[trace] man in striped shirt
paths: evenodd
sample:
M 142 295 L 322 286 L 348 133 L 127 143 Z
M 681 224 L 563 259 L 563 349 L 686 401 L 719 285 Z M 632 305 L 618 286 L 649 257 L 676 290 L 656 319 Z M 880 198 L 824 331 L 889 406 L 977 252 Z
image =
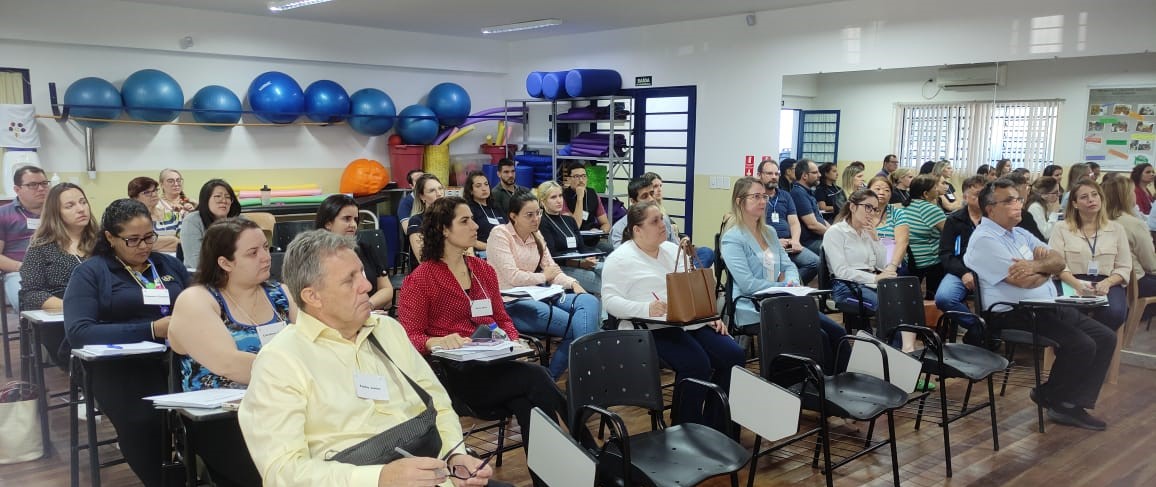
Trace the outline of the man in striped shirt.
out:
M 5 299 L 14 309 L 18 308 L 21 279 L 19 271 L 31 237 L 40 224 L 40 214 L 46 200 L 50 183 L 42 169 L 36 166 L 25 166 L 16 170 L 13 177 L 15 191 L 17 198 L 7 205 L 0 207 L 0 269 L 3 273 Z

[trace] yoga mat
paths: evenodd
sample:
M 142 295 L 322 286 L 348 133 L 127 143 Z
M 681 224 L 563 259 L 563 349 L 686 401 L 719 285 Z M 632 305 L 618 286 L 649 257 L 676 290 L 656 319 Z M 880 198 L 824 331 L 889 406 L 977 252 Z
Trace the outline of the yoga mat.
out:
M 316 195 L 314 196 L 306 196 L 286 197 L 272 198 L 271 204 L 319 204 L 329 195 Z M 251 198 L 249 199 L 240 199 L 239 203 L 242 207 L 261 206 L 261 200 L 258 198 Z
M 322 194 L 321 189 L 317 188 L 313 189 L 309 189 L 287 190 L 283 189 L 270 191 L 271 197 L 289 197 L 310 196 L 314 196 Z M 261 192 L 259 191 L 246 190 L 248 191 L 238 191 L 238 198 L 242 199 L 253 198 L 261 198 Z

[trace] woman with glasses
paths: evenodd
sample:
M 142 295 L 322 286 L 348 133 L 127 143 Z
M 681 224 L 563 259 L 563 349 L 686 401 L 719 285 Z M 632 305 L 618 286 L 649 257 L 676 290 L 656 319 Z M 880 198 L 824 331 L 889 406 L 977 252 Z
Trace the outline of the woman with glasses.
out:
M 199 264 L 202 240 L 206 228 L 214 222 L 227 218 L 235 217 L 241 213 L 241 208 L 235 192 L 229 183 L 221 179 L 213 179 L 206 182 L 201 188 L 199 197 L 203 204 L 185 218 L 181 226 L 180 238 L 184 262 L 187 268 L 196 268 Z
M 869 181 L 868 187 L 877 197 L 879 211 L 876 226 L 876 234 L 887 252 L 887 258 L 884 268 L 902 275 L 906 273 L 905 262 L 909 241 L 909 226 L 902 218 L 902 208 L 890 204 L 892 188 L 889 178 L 876 176 Z
M 498 226 L 506 223 L 506 218 L 502 211 L 493 205 L 489 181 L 481 171 L 472 171 L 467 175 L 463 191 L 463 195 L 468 202 L 475 222 L 478 226 L 478 237 L 473 248 L 480 253 L 479 257 L 486 258 L 487 243 L 490 237 L 491 230 Z
M 154 230 L 149 208 L 138 201 L 126 198 L 113 201 L 102 214 L 101 233 L 93 250 L 93 256 L 77 267 L 68 282 L 64 300 L 64 329 L 72 349 L 92 345 L 122 344 L 149 341 L 163 342 L 167 338 L 172 307 L 176 297 L 189 285 L 189 275 L 180 260 L 152 249 L 158 237 Z M 155 353 L 144 356 L 124 358 L 93 364 L 91 392 L 104 414 L 116 428 L 121 452 L 131 468 L 145 486 L 162 486 L 163 440 L 162 415 L 144 397 L 167 392 L 167 366 Z
M 175 253 L 180 241 L 176 236 L 175 227 L 180 225 L 175 219 L 175 215 L 167 214 L 160 205 L 160 197 L 158 193 L 158 183 L 150 177 L 138 177 L 133 179 L 128 183 L 127 190 L 128 197 L 141 202 L 150 209 L 154 224 L 154 229 L 160 237 L 154 246 L 154 251 Z M 165 217 L 172 217 L 172 220 L 164 221 Z
M 478 328 L 494 325 L 514 341 L 519 335 L 504 306 L 495 270 L 482 259 L 467 254 L 478 234 L 467 200 L 454 196 L 434 200 L 423 212 L 424 220 L 421 228 L 423 260 L 405 280 L 399 299 L 399 319 L 414 347 L 424 355 L 440 349 L 457 349 L 470 342 Z M 503 408 L 513 412 L 524 434 L 528 434 L 531 409 L 538 406 L 551 418 L 565 418 L 565 400 L 546 369 L 537 364 L 519 361 L 506 361 L 494 364 L 446 368 L 446 388 L 472 408 L 479 409 Z
M 569 292 L 547 302 L 530 299 L 505 298 L 507 311 L 518 331 L 562 337 L 562 341 L 553 354 L 549 368 L 551 375 L 556 381 L 568 367 L 568 352 L 571 341 L 597 331 L 600 324 L 599 300 L 587 293 L 577 280 L 565 274 L 554 260 L 541 235 L 538 231 L 542 217 L 542 212 L 536 197 L 528 192 L 513 196 L 509 203 L 509 223 L 494 228 L 488 252 L 488 261 L 496 271 L 500 289 L 524 286 L 557 285 Z
M 1026 212 L 1030 214 L 1032 219 L 1036 224 L 1042 234 L 1046 236 L 1051 236 L 1053 226 L 1058 220 L 1060 212 L 1060 202 L 1062 191 L 1057 178 L 1048 176 L 1043 176 L 1032 183 L 1032 189 L 1026 199 Z
M 1126 231 L 1119 223 L 1109 220 L 1103 205 L 1102 191 L 1099 185 L 1090 179 L 1085 178 L 1080 180 L 1070 187 L 1064 222 L 1053 227 L 1048 246 L 1062 254 L 1066 265 L 1060 276 L 1061 282 L 1071 288 L 1065 295 L 1073 293 L 1090 296 L 1107 296 L 1109 307 L 1099 308 L 1093 312 L 1094 319 L 1115 331 L 1124 323 L 1127 313 L 1127 300 L 1124 288 L 1128 283 L 1133 271 L 1133 264 Z
M 359 227 L 359 208 L 352 197 L 344 194 L 335 194 L 327 197 L 318 208 L 314 224 L 314 229 L 324 229 L 333 233 L 351 238 L 357 239 Z M 389 278 L 387 264 L 379 259 L 373 242 L 357 240 L 357 252 L 363 266 L 363 271 L 370 284 L 369 299 L 374 310 L 389 309 L 393 303 L 394 289 Z
M 181 389 L 185 391 L 227 388 L 239 389 L 248 387 L 254 359 L 261 348 L 296 317 L 296 307 L 288 298 L 288 290 L 281 284 L 269 280 L 271 260 L 265 235 L 256 223 L 242 218 L 229 218 L 214 223 L 206 231 L 195 283 L 176 300 L 169 330 L 170 345 L 179 356 Z M 261 485 L 261 477 L 249 456 L 237 421 L 200 421 L 189 424 L 188 439 L 202 457 L 216 486 L 235 486 Z
M 164 216 L 159 220 L 165 222 L 174 221 L 172 229 L 175 233 L 179 232 L 180 224 L 188 214 L 195 211 L 198 205 L 196 201 L 187 198 L 183 190 L 183 177 L 180 172 L 174 169 L 166 168 L 159 173 L 159 181 L 161 185 L 161 191 L 159 204 Z
M 767 194 L 764 185 L 755 177 L 744 177 L 737 180 L 733 188 L 731 215 L 739 215 L 739 218 L 728 218 L 724 225 L 720 243 L 720 251 L 735 287 L 735 292 L 731 299 L 735 310 L 734 323 L 739 327 L 760 325 L 760 317 L 751 299 L 737 299 L 741 296 L 752 296 L 761 291 L 776 287 L 803 285 L 800 280 L 797 268 L 783 248 L 773 229 L 766 225 L 765 218 L 767 202 Z M 828 345 L 826 352 L 828 359 L 822 366 L 830 374 L 838 370 L 833 360 L 841 337 L 846 334 L 845 329 L 823 314 L 819 313 L 821 329 Z
M 421 229 L 424 219 L 424 213 L 434 202 L 445 196 L 445 190 L 439 178 L 432 174 L 425 174 L 418 178 L 413 191 L 415 198 L 412 214 L 407 224 L 407 237 L 409 241 L 414 262 L 422 262 L 423 236 Z M 472 245 L 470 251 L 472 252 Z
M 909 246 L 913 262 L 909 263 L 909 269 L 912 274 L 925 281 L 926 287 L 925 299 L 932 300 L 944 274 L 939 255 L 940 236 L 946 220 L 946 214 L 936 204 L 942 195 L 940 177 L 928 174 L 916 177 L 911 184 L 911 199 L 904 206 L 902 218 L 909 228 Z

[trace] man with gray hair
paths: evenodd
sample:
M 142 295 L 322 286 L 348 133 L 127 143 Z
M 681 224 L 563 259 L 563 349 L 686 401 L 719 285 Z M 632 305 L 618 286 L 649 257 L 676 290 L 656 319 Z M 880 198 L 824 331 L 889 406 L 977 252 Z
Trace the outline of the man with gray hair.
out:
M 391 317 L 372 314 L 367 292 L 370 288 L 352 240 L 322 229 L 300 234 L 287 248 L 282 276 L 300 310 L 296 321 L 263 346 L 253 366 L 251 383 L 237 415 L 248 447 L 266 486 L 427 485 L 479 486 L 500 484 L 489 480 L 493 469 L 465 452 L 459 419 L 443 386 L 409 341 L 401 325 Z

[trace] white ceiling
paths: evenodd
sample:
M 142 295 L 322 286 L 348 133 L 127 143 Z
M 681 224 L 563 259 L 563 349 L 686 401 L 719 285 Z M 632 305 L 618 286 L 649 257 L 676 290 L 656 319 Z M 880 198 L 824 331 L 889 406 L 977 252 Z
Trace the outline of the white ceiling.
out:
M 719 17 L 754 12 L 834 2 L 839 0 L 516 0 L 335 0 L 328 3 L 277 13 L 268 12 L 265 0 L 126 0 L 133 2 L 253 15 L 283 17 L 310 21 L 465 37 L 482 37 L 480 31 L 482 27 L 549 18 L 559 18 L 565 22 L 561 26 L 522 32 L 485 36 L 493 39 L 520 40 Z

